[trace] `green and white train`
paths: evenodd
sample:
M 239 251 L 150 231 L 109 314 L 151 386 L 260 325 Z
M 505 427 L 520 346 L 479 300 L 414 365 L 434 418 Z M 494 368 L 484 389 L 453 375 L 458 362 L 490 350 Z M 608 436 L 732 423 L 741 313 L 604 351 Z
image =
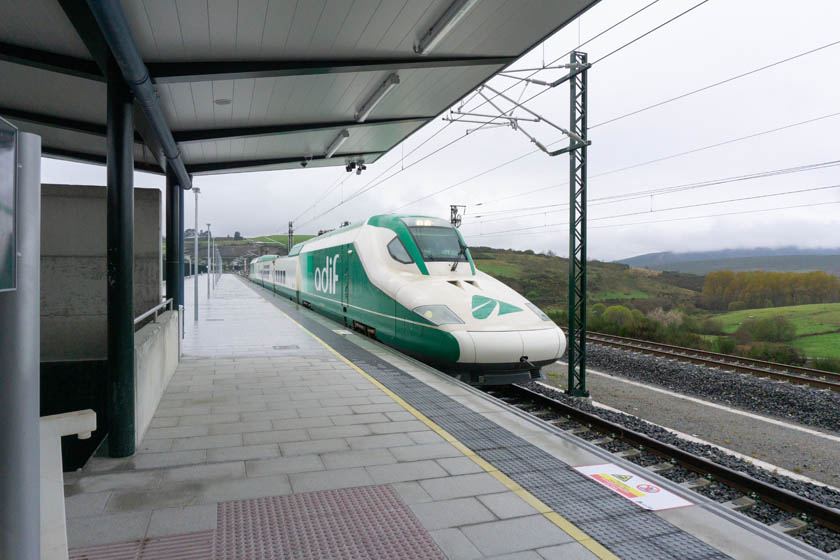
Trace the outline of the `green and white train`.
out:
M 437 218 L 403 215 L 376 215 L 362 223 L 341 228 L 295 245 L 287 256 L 266 255 L 249 262 L 249 277 L 254 282 L 474 385 L 508 384 L 541 377 L 540 368 L 555 361 L 564 353 L 566 342 L 563 332 L 538 308 L 513 290 L 490 276 L 477 270 L 460 232 L 448 222 Z

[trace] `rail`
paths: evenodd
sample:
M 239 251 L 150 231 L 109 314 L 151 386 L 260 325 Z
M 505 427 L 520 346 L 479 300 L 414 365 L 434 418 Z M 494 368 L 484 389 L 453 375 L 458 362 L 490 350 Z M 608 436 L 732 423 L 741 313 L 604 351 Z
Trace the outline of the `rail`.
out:
M 655 342 L 593 332 L 589 332 L 587 338 L 588 342 L 610 346 L 672 359 L 679 360 L 762 377 L 836 391 L 840 391 L 840 374 L 816 369 L 759 360 Z
M 642 447 L 646 450 L 675 461 L 696 472 L 710 475 L 716 480 L 739 490 L 749 495 L 754 493 L 767 502 L 785 510 L 805 514 L 819 524 L 836 531 L 840 530 L 840 511 L 821 504 L 754 478 L 746 474 L 721 465 L 617 424 L 590 413 L 583 411 L 525 387 L 514 385 L 506 389 L 520 398 L 531 400 L 596 428 L 600 431 L 611 434 L 629 443 Z
M 158 316 L 162 309 L 173 310 L 173 300 L 174 299 L 170 298 L 165 300 L 161 303 L 154 307 L 134 319 L 134 323 L 135 327 L 142 322 L 148 318 L 153 316 L 152 322 L 156 322 Z

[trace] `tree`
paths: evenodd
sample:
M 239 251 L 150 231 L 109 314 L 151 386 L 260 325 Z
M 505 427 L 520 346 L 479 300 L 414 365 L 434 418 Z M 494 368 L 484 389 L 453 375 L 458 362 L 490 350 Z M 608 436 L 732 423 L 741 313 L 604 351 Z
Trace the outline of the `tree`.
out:
M 235 231 L 234 238 L 234 240 L 241 240 L 242 238 L 241 234 L 239 231 Z

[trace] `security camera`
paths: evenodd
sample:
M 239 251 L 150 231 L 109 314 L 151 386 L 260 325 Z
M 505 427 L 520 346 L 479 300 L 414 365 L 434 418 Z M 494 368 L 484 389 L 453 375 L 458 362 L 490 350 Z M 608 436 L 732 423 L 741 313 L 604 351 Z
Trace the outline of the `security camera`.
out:
M 308 165 L 308 161 L 305 160 L 300 162 L 301 167 L 305 167 L 304 168 Z

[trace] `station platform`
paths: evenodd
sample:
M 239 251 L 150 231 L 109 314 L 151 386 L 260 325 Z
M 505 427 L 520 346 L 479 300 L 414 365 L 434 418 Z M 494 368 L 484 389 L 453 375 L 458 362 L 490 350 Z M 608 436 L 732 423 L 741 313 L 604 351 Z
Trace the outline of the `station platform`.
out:
M 64 475 L 70 559 L 320 559 L 324 558 L 439 559 L 503 558 L 516 559 L 613 559 L 826 558 L 809 547 L 531 417 L 495 399 L 233 275 L 223 275 L 209 300 L 201 288 L 200 320 L 195 324 L 188 306 L 183 358 L 134 457 L 123 459 L 93 458 L 81 471 Z M 573 469 L 606 463 L 632 472 L 693 505 L 658 511 L 647 510 Z M 191 282 L 185 291 L 191 304 Z

